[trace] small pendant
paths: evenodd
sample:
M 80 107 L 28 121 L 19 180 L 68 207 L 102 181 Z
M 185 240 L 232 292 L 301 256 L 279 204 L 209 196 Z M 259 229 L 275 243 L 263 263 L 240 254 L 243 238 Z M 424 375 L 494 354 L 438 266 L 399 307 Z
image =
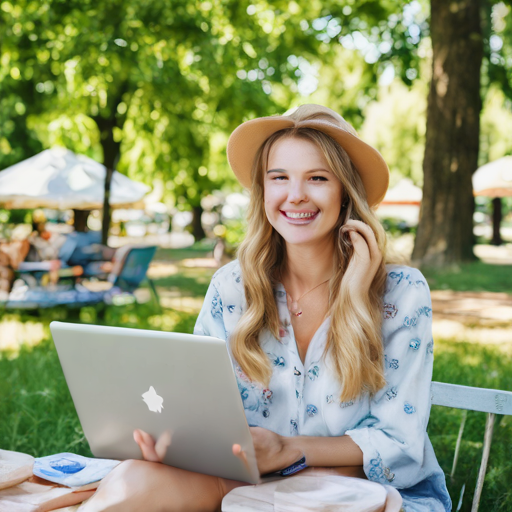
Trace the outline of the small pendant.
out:
M 297 317 L 300 317 L 303 313 L 297 301 L 295 301 L 288 296 L 288 306 L 290 313 Z
M 297 301 L 293 301 L 291 305 L 290 311 L 296 316 L 298 317 L 298 316 L 302 315 L 302 311 Z

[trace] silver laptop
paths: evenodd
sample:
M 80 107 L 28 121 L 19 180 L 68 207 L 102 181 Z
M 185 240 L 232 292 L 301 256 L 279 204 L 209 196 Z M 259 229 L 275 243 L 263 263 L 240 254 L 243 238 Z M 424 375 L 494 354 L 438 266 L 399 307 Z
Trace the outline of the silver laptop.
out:
M 163 463 L 183 469 L 251 483 L 259 483 L 259 476 L 252 440 L 225 341 L 211 337 L 124 328 L 52 322 L 50 328 L 67 383 L 86 438 L 95 457 L 117 459 L 142 459 L 140 449 L 133 439 L 133 429 L 143 429 L 156 439 L 165 431 L 171 430 L 172 440 Z M 248 468 L 231 452 L 234 443 L 239 443 L 248 456 Z

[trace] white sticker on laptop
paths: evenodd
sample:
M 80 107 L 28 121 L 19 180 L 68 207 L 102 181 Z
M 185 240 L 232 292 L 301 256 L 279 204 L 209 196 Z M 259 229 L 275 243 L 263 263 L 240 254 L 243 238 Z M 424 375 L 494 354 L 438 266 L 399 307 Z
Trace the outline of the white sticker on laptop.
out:
M 147 405 L 150 411 L 155 412 L 161 413 L 163 406 L 163 398 L 157 394 L 153 386 L 150 386 L 149 390 L 142 395 L 143 400 Z

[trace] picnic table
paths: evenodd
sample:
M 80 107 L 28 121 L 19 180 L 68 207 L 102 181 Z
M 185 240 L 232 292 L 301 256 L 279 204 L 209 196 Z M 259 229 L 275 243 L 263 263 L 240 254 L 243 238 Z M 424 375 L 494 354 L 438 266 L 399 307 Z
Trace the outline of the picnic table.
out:
M 22 262 L 17 265 L 16 272 L 19 279 L 15 284 L 7 299 L 3 304 L 6 309 L 32 309 L 45 308 L 62 305 L 74 307 L 79 307 L 104 302 L 111 304 L 131 302 L 135 301 L 134 292 L 144 280 L 148 280 L 150 288 L 158 302 L 158 295 L 154 284 L 147 276 L 149 265 L 156 251 L 156 246 L 126 245 L 116 250 L 95 243 L 99 232 L 71 233 L 58 254 L 63 258 L 58 262 L 47 261 L 39 262 Z M 107 285 L 97 290 L 87 286 L 87 279 L 101 281 Z M 45 282 L 45 278 L 51 271 L 58 272 L 59 284 Z M 69 282 L 61 283 L 63 278 Z

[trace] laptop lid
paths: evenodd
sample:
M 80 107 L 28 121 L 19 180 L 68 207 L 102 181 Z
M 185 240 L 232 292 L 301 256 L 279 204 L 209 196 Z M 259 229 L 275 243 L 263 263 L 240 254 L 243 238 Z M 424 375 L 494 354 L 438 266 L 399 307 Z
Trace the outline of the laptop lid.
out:
M 225 341 L 212 337 L 126 328 L 51 322 L 50 328 L 65 377 L 86 438 L 95 457 L 114 459 L 142 459 L 140 449 L 133 439 L 133 429 L 143 429 L 156 439 L 165 431 L 170 431 L 172 440 L 164 461 L 168 465 L 192 471 L 253 483 L 260 482 L 252 440 Z M 234 443 L 240 444 L 247 455 L 249 467 L 245 466 L 231 451 Z

